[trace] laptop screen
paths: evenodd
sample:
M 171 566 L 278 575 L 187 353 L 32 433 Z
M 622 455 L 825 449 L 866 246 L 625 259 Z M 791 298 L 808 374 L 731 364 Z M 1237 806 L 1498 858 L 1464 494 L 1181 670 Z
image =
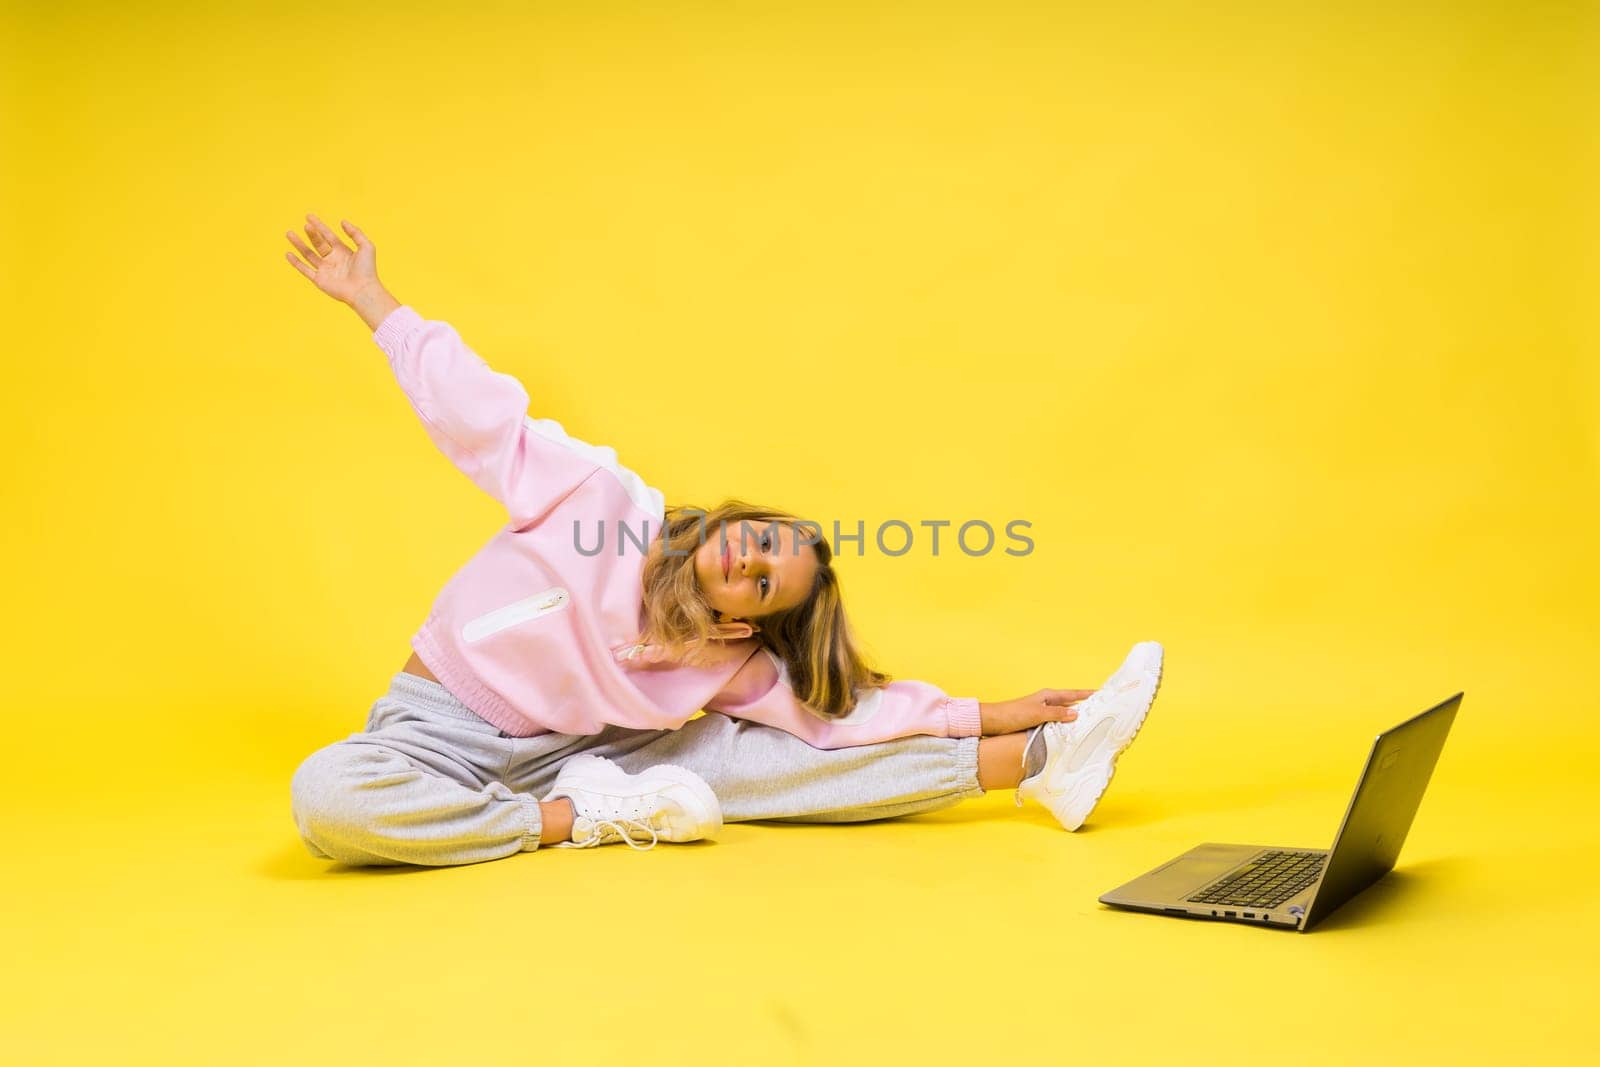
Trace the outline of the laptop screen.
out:
M 1333 844 L 1322 880 L 1301 927 L 1306 929 L 1392 869 L 1409 830 L 1463 695 L 1459 692 L 1434 707 L 1381 734 L 1374 743 L 1362 775 Z

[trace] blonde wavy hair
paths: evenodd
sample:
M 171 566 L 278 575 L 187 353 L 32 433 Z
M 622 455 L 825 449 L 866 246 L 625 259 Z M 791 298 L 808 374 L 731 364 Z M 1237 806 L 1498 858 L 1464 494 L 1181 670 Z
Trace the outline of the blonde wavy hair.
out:
M 847 715 L 856 705 L 858 690 L 882 688 L 892 680 L 890 675 L 871 668 L 859 648 L 843 606 L 838 576 L 831 565 L 832 551 L 818 524 L 781 510 L 730 498 L 712 511 L 689 506 L 669 506 L 643 571 L 644 629 L 640 640 L 660 646 L 665 654 L 693 664 L 705 660 L 717 641 L 725 640 L 717 615 L 700 589 L 693 566 L 694 553 L 701 543 L 726 529 L 729 541 L 738 544 L 742 522 L 750 522 L 752 535 L 773 523 L 817 530 L 812 547 L 818 556 L 815 578 L 808 596 L 792 608 L 750 620 L 753 636 L 785 665 L 792 690 L 802 703 L 825 718 Z

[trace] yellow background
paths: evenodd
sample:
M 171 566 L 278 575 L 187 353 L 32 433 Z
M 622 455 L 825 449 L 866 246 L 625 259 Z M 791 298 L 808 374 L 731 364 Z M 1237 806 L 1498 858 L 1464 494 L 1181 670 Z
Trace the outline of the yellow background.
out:
M 10 1062 L 711 1062 L 1078 1063 L 1251 1058 L 1287 1047 L 1300 1062 L 1578 1058 L 1594 1041 L 1595 699 L 1600 372 L 1594 343 L 1597 23 L 1592 6 L 1552 4 L 1022 4 L 980 4 L 230 5 L 7 5 L 0 57 L 4 154 L 6 729 L 0 1057 Z M 853 827 L 732 824 L 714 844 L 540 853 L 466 868 L 377 873 L 333 868 L 305 854 L 289 817 L 288 778 L 306 753 L 359 729 L 442 583 L 501 523 L 499 510 L 432 448 L 361 322 L 283 260 L 308 211 L 367 230 L 389 289 L 528 386 L 535 411 L 618 453 L 675 502 L 745 496 L 827 521 L 1029 520 L 1032 555 L 845 552 L 839 564 L 854 618 L 885 670 L 987 700 L 1102 681 L 1138 639 L 1167 645 L 1167 677 L 1154 712 L 1089 826 L 1074 836 L 1006 791 L 920 818 Z M 1461 690 L 1466 698 L 1396 872 L 1309 936 L 1112 912 L 1096 896 L 1200 840 L 1326 846 L 1375 733 Z

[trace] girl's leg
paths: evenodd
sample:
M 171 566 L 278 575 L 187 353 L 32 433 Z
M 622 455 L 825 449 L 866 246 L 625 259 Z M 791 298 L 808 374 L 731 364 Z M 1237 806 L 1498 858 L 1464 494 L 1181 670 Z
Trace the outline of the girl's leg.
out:
M 1013 733 L 982 738 L 979 743 L 978 754 L 978 781 L 985 792 L 997 789 L 1015 789 L 1024 778 L 1024 754 L 1031 731 L 1019 731 Z
M 687 768 L 703 778 L 717 795 L 725 822 L 760 820 L 829 823 L 868 821 L 938 810 L 984 793 L 986 788 L 1015 784 L 1020 778 L 1023 734 L 981 739 L 986 751 L 981 762 L 979 737 L 951 739 L 919 735 L 871 745 L 829 750 L 816 748 L 784 730 L 709 712 L 672 731 L 641 731 L 612 727 L 583 740 L 582 752 L 610 759 L 632 774 L 663 763 Z M 542 795 L 553 783 L 559 763 L 519 751 L 506 782 L 517 790 Z M 1018 765 L 1008 774 L 1003 766 L 1007 759 Z
M 555 751 L 585 740 L 558 733 L 524 740 L 507 738 L 435 683 L 402 672 L 394 676 L 389 691 L 372 706 L 365 731 L 312 753 L 295 772 L 291 786 L 294 818 L 311 855 L 349 864 L 412 864 L 436 866 L 482 862 L 536 849 L 541 844 L 542 812 L 536 797 L 514 791 L 501 782 L 516 743 L 524 754 L 536 749 Z

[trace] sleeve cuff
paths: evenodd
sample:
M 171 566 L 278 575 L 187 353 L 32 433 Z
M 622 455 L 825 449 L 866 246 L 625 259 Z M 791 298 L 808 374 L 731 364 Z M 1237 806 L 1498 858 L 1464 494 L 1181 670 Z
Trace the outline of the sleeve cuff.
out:
M 398 350 L 402 341 L 411 330 L 421 325 L 424 321 L 418 312 L 409 305 L 403 305 L 389 312 L 373 333 L 373 341 L 388 354 L 392 354 Z
M 981 725 L 979 702 L 976 698 L 962 698 L 952 697 L 947 700 L 946 705 L 949 732 L 948 737 L 981 736 Z

